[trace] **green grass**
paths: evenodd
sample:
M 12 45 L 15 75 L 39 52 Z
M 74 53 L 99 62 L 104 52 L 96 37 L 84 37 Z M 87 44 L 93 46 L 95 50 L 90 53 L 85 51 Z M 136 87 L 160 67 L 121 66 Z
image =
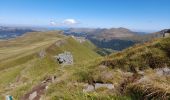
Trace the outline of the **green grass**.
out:
M 110 63 L 109 65 L 113 68 L 120 68 L 124 70 L 131 71 L 133 70 L 131 69 L 143 70 L 149 68 L 154 68 L 152 69 L 164 67 L 167 65 L 168 67 L 170 64 L 169 48 L 170 42 L 170 38 L 166 38 L 164 39 L 159 39 L 149 43 L 146 43 L 142 45 L 137 45 L 127 49 L 121 52 L 113 54 L 107 58 L 104 62 L 106 62 Z
M 66 69 L 63 69 L 63 66 L 59 65 L 55 59 L 54 60 L 54 56 L 65 51 L 68 51 L 72 53 L 74 58 L 74 63 L 75 64 L 70 67 L 93 60 L 98 57 L 100 57 L 99 55 L 94 52 L 91 48 L 88 48 L 78 42 L 72 38 L 61 35 L 59 31 L 53 31 L 49 32 L 37 32 L 29 33 L 24 36 L 22 36 L 18 38 L 0 42 L 0 72 L 3 73 L 0 77 L 0 98 L 4 97 L 3 94 L 8 94 L 12 95 L 15 99 L 18 99 L 33 88 L 35 86 L 41 82 L 44 78 L 55 75 L 59 77 L 62 77 Z M 38 54 L 41 50 L 45 50 L 46 54 L 46 58 L 40 58 Z M 67 41 L 66 42 L 60 46 L 55 45 L 59 40 L 63 41 Z M 14 87 L 14 89 L 8 86 L 10 86 L 11 83 Z
M 72 38 L 67 38 L 65 41 L 67 42 L 60 46 L 59 47 L 55 45 L 52 46 L 47 50 L 51 53 L 50 54 L 54 56 L 55 55 L 60 54 L 58 53 L 63 53 L 64 51 L 68 51 L 72 53 L 74 56 L 74 62 L 77 63 L 81 63 L 89 61 L 94 59 L 95 58 L 100 57 L 99 55 L 90 49 L 79 43 L 75 40 Z
M 107 57 L 103 58 L 98 55 L 94 50 L 96 47 L 88 41 L 81 44 L 72 38 L 71 37 L 63 36 L 60 31 L 53 31 L 49 32 L 43 32 L 29 33 L 24 36 L 18 38 L 0 42 L 0 71 L 2 74 L 0 77 L 0 99 L 2 99 L 6 93 L 7 94 L 11 95 L 17 100 L 26 93 L 30 91 L 34 87 L 41 83 L 45 78 L 56 75 L 57 81 L 53 83 L 49 84 L 49 88 L 45 93 L 42 98 L 44 100 L 56 100 L 60 99 L 67 100 L 133 100 L 141 98 L 153 92 L 151 91 L 158 91 L 159 96 L 161 97 L 163 93 L 169 93 L 169 87 L 170 81 L 168 77 L 159 77 L 156 73 L 154 69 L 159 68 L 170 65 L 170 38 L 159 39 L 140 45 L 136 45 L 121 52 L 115 53 Z M 126 91 L 123 95 L 119 90 L 123 82 L 134 73 L 134 70 L 141 70 L 145 72 L 145 76 L 149 77 L 150 81 L 146 83 L 142 82 L 139 83 L 135 82 L 127 83 Z M 115 87 L 115 89 L 110 91 L 104 88 L 99 89 L 93 92 L 88 92 L 90 93 L 83 92 L 84 87 L 89 81 L 93 81 L 107 83 L 112 83 Z M 59 65 L 55 59 L 54 56 L 65 51 L 71 52 L 73 56 L 74 60 L 74 64 L 65 66 Z M 39 57 L 39 53 L 42 49 L 46 52 L 46 56 L 43 58 Z M 107 62 L 109 66 L 101 66 L 102 62 Z M 144 90 L 148 89 L 147 94 Z M 10 87 L 12 83 L 14 87 Z
M 125 73 L 128 72 L 134 73 L 142 78 L 141 76 L 147 77 L 145 81 L 138 82 L 130 82 L 128 83 L 125 81 L 127 85 L 128 86 L 124 88 L 126 91 L 127 95 L 130 95 L 132 99 L 136 100 L 145 99 L 149 100 L 151 99 L 156 100 L 154 99 L 163 100 L 169 100 L 170 98 L 170 89 L 169 85 L 170 83 L 169 76 L 160 76 L 157 74 L 155 69 L 161 68 L 168 67 L 170 66 L 170 57 L 169 53 L 170 49 L 170 37 L 166 37 L 168 38 L 163 38 L 154 40 L 150 42 L 139 45 L 134 46 L 123 51 L 118 53 L 113 54 L 106 58 L 102 63 L 103 64 L 104 63 L 114 70 L 118 68 L 125 72 Z M 139 71 L 143 71 L 144 73 L 144 75 L 142 75 L 138 74 Z M 128 80 L 125 76 L 124 80 Z

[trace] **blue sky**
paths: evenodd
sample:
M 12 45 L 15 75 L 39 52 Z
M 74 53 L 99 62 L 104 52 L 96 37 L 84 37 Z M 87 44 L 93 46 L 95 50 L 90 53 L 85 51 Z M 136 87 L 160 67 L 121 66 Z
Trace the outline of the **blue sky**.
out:
M 148 31 L 153 31 L 162 29 L 166 28 L 170 28 L 170 0 L 0 0 L 0 25 L 9 25 L 32 26 L 42 26 L 65 27 L 87 27 L 102 28 L 121 27 L 125 27 L 133 30 Z

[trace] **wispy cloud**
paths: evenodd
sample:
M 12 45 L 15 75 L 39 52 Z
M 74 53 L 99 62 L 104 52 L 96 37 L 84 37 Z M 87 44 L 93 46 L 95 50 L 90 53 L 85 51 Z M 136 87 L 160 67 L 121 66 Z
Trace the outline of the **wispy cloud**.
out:
M 79 23 L 74 19 L 65 19 L 63 22 L 63 24 L 68 25 L 75 25 Z

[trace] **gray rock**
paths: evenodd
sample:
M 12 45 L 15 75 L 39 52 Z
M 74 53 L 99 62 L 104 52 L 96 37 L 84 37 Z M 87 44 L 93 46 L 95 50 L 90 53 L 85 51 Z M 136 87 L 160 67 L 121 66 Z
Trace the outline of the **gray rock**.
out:
M 87 85 L 85 89 L 83 89 L 83 92 L 91 92 L 96 90 L 94 89 L 105 88 L 106 88 L 110 90 L 114 89 L 114 85 L 112 84 L 107 83 L 109 84 L 107 84 L 97 83 L 96 82 L 94 86 L 92 85 Z
M 110 89 L 114 89 L 114 85 L 112 84 L 106 84 L 96 83 L 95 85 L 95 89 L 104 88 Z
M 166 76 L 170 76 L 170 68 L 166 67 L 164 68 L 160 68 L 156 70 L 156 74 L 160 76 L 164 76 L 162 75 Z
M 46 54 L 45 50 L 41 50 L 39 53 L 40 58 L 44 58 Z
M 34 99 L 37 95 L 37 91 L 34 91 L 33 93 L 29 95 L 29 100 L 34 100 Z
M 91 92 L 95 90 L 94 86 L 92 85 L 87 85 L 87 86 L 84 90 L 83 88 L 83 92 Z
M 73 64 L 73 57 L 71 53 L 69 52 L 64 51 L 66 52 L 59 54 L 56 56 L 55 57 L 54 55 L 55 59 L 60 63 L 58 64 L 69 65 Z

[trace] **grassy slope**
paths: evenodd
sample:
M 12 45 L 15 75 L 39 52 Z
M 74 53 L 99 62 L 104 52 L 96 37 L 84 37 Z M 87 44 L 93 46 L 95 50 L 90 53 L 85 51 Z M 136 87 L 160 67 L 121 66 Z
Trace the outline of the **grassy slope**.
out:
M 59 74 L 63 72 L 60 70 L 63 70 L 61 66 L 60 65 L 56 63 L 53 56 L 64 51 L 68 51 L 72 53 L 74 58 L 75 65 L 79 63 L 86 62 L 89 60 L 92 60 L 100 56 L 94 52 L 88 48 L 87 48 L 73 39 L 60 34 L 59 35 L 60 31 L 55 31 L 53 32 L 37 32 L 29 33 L 25 35 L 18 38 L 0 42 L 0 73 L 4 73 L 0 76 L 0 95 L 1 93 L 0 99 L 5 95 L 10 94 L 14 96 L 14 98 L 19 99 L 23 94 L 27 92 L 34 86 L 44 79 L 46 77 L 52 75 L 56 73 Z M 45 50 L 46 54 L 45 58 L 41 59 L 38 55 L 41 50 Z M 60 46 L 56 46 L 55 43 L 62 40 L 67 42 Z
M 108 62 L 109 66 L 113 68 L 118 67 L 123 69 L 126 70 L 130 71 L 130 68 L 135 68 L 137 70 L 142 70 L 148 68 L 159 68 L 167 66 L 170 66 L 170 55 L 169 53 L 170 49 L 169 44 L 170 46 L 170 38 L 165 38 L 161 39 L 157 39 L 150 42 L 145 43 L 141 45 L 136 45 L 125 50 L 119 53 L 116 53 L 109 56 L 104 62 Z
M 163 38 L 154 40 L 150 42 L 139 45 L 134 46 L 123 51 L 122 52 L 113 54 L 106 58 L 102 63 L 113 69 L 113 70 L 120 69 L 125 73 L 129 72 L 134 73 L 135 76 L 131 78 L 137 77 L 139 80 L 135 82 L 130 82 L 130 79 L 123 79 L 126 81 L 124 81 L 127 86 L 125 89 L 126 93 L 131 95 L 131 98 L 136 99 L 148 99 L 169 100 L 170 98 L 170 85 L 169 87 L 170 81 L 170 77 L 168 76 L 161 76 L 155 71 L 159 68 L 170 67 L 170 37 L 166 37 L 168 38 Z M 142 78 L 140 74 L 140 72 L 142 72 Z
M 108 57 L 99 59 L 79 65 L 75 65 L 74 68 L 68 68 L 64 69 L 63 73 L 64 73 L 59 83 L 54 83 L 49 86 L 49 89 L 43 99 L 56 100 L 59 98 L 66 100 L 74 99 L 75 100 L 130 100 L 155 99 L 164 100 L 169 99 L 170 93 L 170 86 L 169 88 L 170 81 L 168 76 L 160 76 L 157 74 L 155 69 L 165 67 L 166 65 L 169 66 L 170 60 L 170 54 L 169 56 L 170 48 L 170 37 L 168 38 L 157 39 L 147 43 L 141 45 L 137 45 L 127 49 L 121 52 L 113 54 Z M 106 89 L 100 89 L 93 92 L 88 93 L 84 93 L 83 90 L 84 86 L 87 82 L 92 80 L 107 83 L 112 83 L 115 87 L 115 91 L 109 91 Z M 105 64 L 106 66 L 101 65 L 101 62 Z M 140 72 L 144 73 L 143 76 Z
M 162 99 L 163 95 L 166 99 L 169 94 L 169 78 L 165 76 L 161 76 L 161 77 L 156 74 L 154 69 L 162 67 L 169 66 L 170 60 L 169 61 L 170 55 L 170 38 L 158 39 L 151 42 L 129 48 L 119 53 L 112 54 L 110 57 L 102 58 L 92 51 L 93 46 L 88 46 L 91 44 L 81 44 L 75 41 L 74 39 L 60 35 L 54 36 L 54 32 L 50 32 L 54 40 L 55 41 L 51 41 L 51 37 L 48 33 L 44 36 L 46 40 L 39 41 L 40 43 L 48 45 L 37 45 L 34 49 L 28 50 L 23 48 L 23 53 L 19 54 L 22 50 L 16 53 L 20 56 L 12 55 L 15 53 L 12 53 L 6 57 L 5 50 L 11 50 L 9 49 L 0 49 L 2 56 L 2 64 L 0 62 L 0 72 L 4 74 L 0 76 L 0 94 L 9 94 L 13 95 L 16 99 L 20 98 L 23 94 L 29 91 L 33 87 L 41 82 L 45 78 L 49 76 L 57 76 L 57 81 L 49 85 L 49 88 L 45 94 L 42 99 L 45 100 L 56 100 L 60 99 L 69 100 L 117 100 L 125 100 L 138 99 L 142 97 L 148 97 L 153 98 L 154 95 L 156 95 Z M 99 89 L 94 92 L 86 93 L 83 92 L 84 85 L 91 80 L 114 84 L 116 90 L 110 91 L 106 89 Z M 73 55 L 75 64 L 68 67 L 63 67 L 56 63 L 53 56 L 59 53 L 61 53 L 64 51 L 70 51 Z M 133 82 L 128 82 L 127 78 L 132 76 L 133 74 L 138 75 L 135 71 L 139 70 L 143 71 L 145 77 L 149 77 L 149 81 Z M 38 55 L 39 51 L 43 49 L 47 54 L 45 58 L 41 59 Z M 125 93 L 120 92 L 122 82 L 123 83 L 128 83 L 125 89 Z M 13 43 L 6 45 L 2 43 L 2 47 L 9 46 L 6 48 L 13 48 Z M 18 47 L 19 50 L 21 45 L 16 44 L 14 47 Z M 59 45 L 55 45 L 59 41 L 62 43 Z M 101 62 L 108 66 L 108 67 L 101 65 Z M 33 45 L 39 42 L 38 41 L 31 43 Z M 29 43 L 22 47 L 26 48 Z M 26 43 L 31 40 L 27 39 Z M 4 59 L 8 59 L 3 63 Z M 12 52 L 12 50 L 8 53 Z M 6 65 L 6 67 L 3 66 Z M 167 95 L 164 94 L 167 93 Z

